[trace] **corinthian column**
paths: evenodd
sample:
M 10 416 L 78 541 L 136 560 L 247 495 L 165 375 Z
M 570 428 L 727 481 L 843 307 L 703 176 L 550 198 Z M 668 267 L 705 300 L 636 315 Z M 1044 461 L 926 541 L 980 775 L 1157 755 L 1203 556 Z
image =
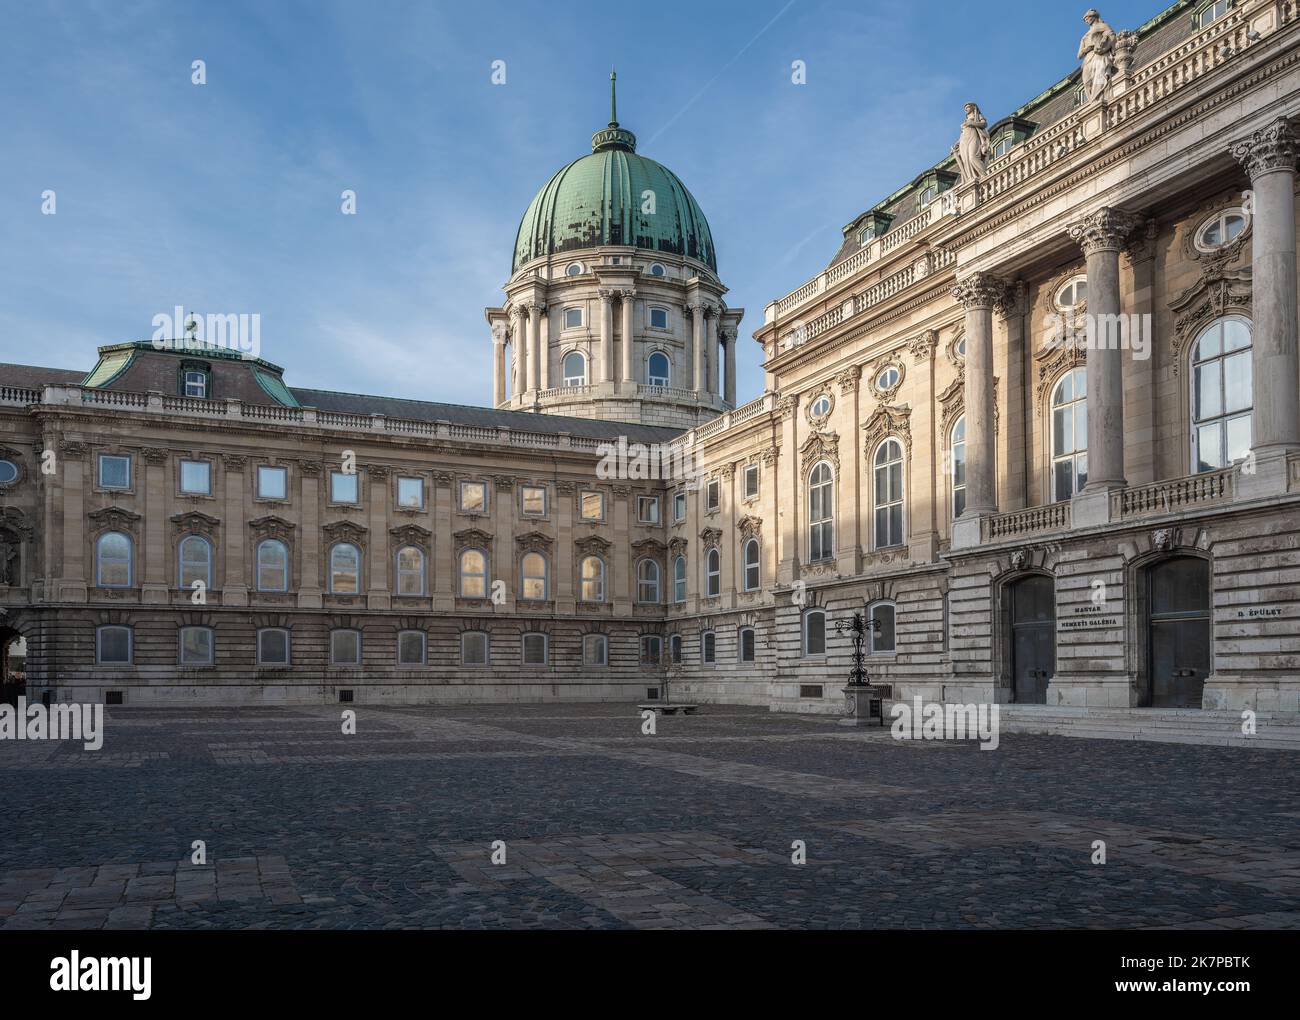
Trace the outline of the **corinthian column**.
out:
M 1088 347 L 1086 369 L 1087 380 L 1088 476 L 1085 488 L 1095 494 L 1127 485 L 1124 458 L 1123 364 L 1127 340 L 1118 327 L 1120 311 L 1119 252 L 1141 221 L 1139 217 L 1116 208 L 1101 208 L 1067 227 L 1070 236 L 1081 248 L 1086 258 L 1087 284 Z M 1088 523 L 1100 523 L 1104 514 L 1095 521 L 1090 515 Z
M 978 272 L 960 281 L 952 292 L 965 308 L 966 350 L 964 376 L 966 506 L 961 518 L 962 528 L 953 527 L 953 546 L 977 545 L 980 541 L 979 516 L 996 511 L 996 484 L 995 473 L 992 318 L 993 309 L 1006 292 L 1006 282 L 992 275 Z
M 503 325 L 497 323 L 493 328 L 492 338 L 493 342 L 493 396 L 494 406 L 499 406 L 504 403 L 506 398 L 505 333 Z
M 512 312 L 515 321 L 514 330 L 514 348 L 515 366 L 514 383 L 515 391 L 511 393 L 512 398 L 521 396 L 528 388 L 528 314 L 523 305 L 513 305 Z
M 735 327 L 719 330 L 720 341 L 725 344 L 725 401 L 734 408 L 736 401 L 736 373 L 735 348 L 737 333 Z
M 601 377 L 603 381 L 611 382 L 615 379 L 613 345 L 613 309 L 612 304 L 615 293 L 612 289 L 602 288 L 598 292 L 601 303 Z
M 1252 255 L 1252 319 L 1253 451 L 1262 459 L 1272 459 L 1300 445 L 1300 358 L 1297 335 L 1297 295 L 1296 236 L 1294 195 L 1297 154 L 1297 134 L 1288 121 L 1280 118 L 1232 147 L 1232 152 L 1248 172 L 1253 192 Z
M 530 347 L 529 366 L 529 382 L 527 388 L 537 391 L 541 389 L 541 375 L 540 371 L 543 353 L 541 346 L 541 316 L 545 306 L 535 302 L 531 302 L 527 305 L 529 317 L 529 343 Z
M 704 329 L 704 304 L 697 301 L 687 305 L 688 309 L 692 314 L 693 374 L 692 389 L 698 393 L 706 388 L 704 361 L 705 348 Z
M 719 358 L 717 329 L 719 309 L 715 306 L 709 306 L 706 310 L 707 336 L 707 389 L 710 394 L 716 394 L 720 392 L 719 383 Z
M 621 326 L 622 336 L 622 364 L 621 381 L 630 383 L 634 381 L 633 366 L 633 353 L 634 349 L 633 336 L 634 289 L 627 288 L 619 291 L 621 304 L 622 320 Z

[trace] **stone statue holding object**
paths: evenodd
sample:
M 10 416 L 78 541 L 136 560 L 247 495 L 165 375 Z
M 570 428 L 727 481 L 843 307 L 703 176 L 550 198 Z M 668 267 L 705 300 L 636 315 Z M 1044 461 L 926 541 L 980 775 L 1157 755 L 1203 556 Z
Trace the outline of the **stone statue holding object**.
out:
M 962 185 L 976 182 L 983 178 L 987 171 L 987 159 L 991 149 L 990 137 L 987 128 L 987 121 L 975 103 L 969 102 L 964 105 L 966 115 L 961 128 L 959 139 L 952 151 L 956 158 L 961 177 Z
M 1084 16 L 1084 21 L 1090 26 L 1080 42 L 1078 58 L 1082 60 L 1082 82 L 1086 102 L 1102 94 L 1115 69 L 1114 58 L 1116 34 L 1101 18 L 1097 9 L 1089 9 Z

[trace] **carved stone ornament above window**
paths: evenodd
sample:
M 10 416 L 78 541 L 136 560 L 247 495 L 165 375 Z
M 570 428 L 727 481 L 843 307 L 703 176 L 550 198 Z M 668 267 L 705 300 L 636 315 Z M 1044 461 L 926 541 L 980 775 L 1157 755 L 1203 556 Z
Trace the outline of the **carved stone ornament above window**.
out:
M 911 447 L 910 420 L 910 405 L 878 407 L 862 428 L 864 457 L 871 461 L 880 442 L 890 436 L 898 437 L 903 444 L 905 456 L 910 459 Z
M 1179 375 L 1187 346 L 1203 327 L 1218 318 L 1234 313 L 1250 317 L 1252 308 L 1252 274 L 1250 269 L 1228 270 L 1224 262 L 1206 263 L 1201 279 L 1169 304 L 1175 317 L 1174 334 L 1172 339 L 1173 365 L 1175 375 Z
M 456 552 L 462 551 L 467 548 L 478 548 L 485 549 L 490 548 L 493 538 L 491 534 L 476 528 L 469 528 L 455 532 L 453 536 Z
M 321 529 L 327 539 L 331 543 L 342 541 L 360 546 L 364 544 L 367 533 L 367 529 L 362 525 L 346 520 L 325 524 Z
M 525 553 L 529 552 L 548 553 L 552 547 L 553 543 L 552 537 L 540 531 L 535 530 L 516 536 L 515 543 L 518 550 Z
M 250 521 L 248 527 L 251 534 L 258 539 L 273 538 L 287 541 L 291 538 L 296 525 L 289 521 L 273 515 L 268 515 Z
M 837 473 L 839 468 L 838 447 L 838 435 L 833 432 L 816 432 L 809 437 L 802 446 L 800 451 L 802 468 L 805 472 L 818 462 L 824 460 L 828 461 Z
M 181 534 L 192 534 L 212 538 L 216 536 L 220 527 L 220 520 L 209 515 L 196 511 L 190 511 L 173 515 L 170 519 L 177 531 Z

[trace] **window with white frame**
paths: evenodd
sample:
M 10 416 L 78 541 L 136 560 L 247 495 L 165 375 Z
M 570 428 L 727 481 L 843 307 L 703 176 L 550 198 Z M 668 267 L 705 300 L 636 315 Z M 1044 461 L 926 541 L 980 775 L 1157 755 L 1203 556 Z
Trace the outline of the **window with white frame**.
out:
M 486 632 L 478 631 L 466 631 L 461 634 L 461 664 L 467 666 L 487 666 L 489 662 L 489 637 Z
M 966 469 L 965 419 L 963 414 L 956 421 L 952 427 L 950 435 L 950 479 L 952 514 L 954 519 L 960 517 L 966 507 Z
M 179 478 L 180 490 L 181 494 L 198 495 L 211 495 L 211 465 L 209 461 L 183 460 L 179 464 Z
M 584 557 L 580 566 L 581 602 L 600 603 L 605 599 L 604 588 L 605 566 L 603 560 L 595 555 Z
M 1248 456 L 1252 443 L 1252 333 L 1250 324 L 1243 318 L 1234 316 L 1217 320 L 1203 329 L 1192 346 L 1192 459 L 1197 473 L 1219 469 Z
M 329 562 L 329 591 L 333 594 L 354 595 L 359 593 L 359 583 L 361 564 L 361 556 L 359 548 L 351 543 L 341 542 L 331 547 Z
M 1078 307 L 1086 302 L 1088 291 L 1088 282 L 1085 273 L 1074 277 L 1064 283 L 1057 291 L 1054 297 L 1055 306 L 1063 311 Z
M 358 475 L 354 472 L 330 471 L 330 502 L 336 504 L 359 504 L 359 495 Z
M 759 464 L 750 464 L 745 466 L 743 474 L 743 484 L 742 491 L 746 499 L 756 498 L 760 491 L 760 481 Z
M 212 666 L 214 662 L 214 633 L 211 628 L 199 626 L 181 627 L 179 634 L 178 663 L 184 667 L 197 667 Z
M 127 588 L 133 585 L 133 541 L 129 535 L 119 532 L 106 532 L 96 540 L 96 586 L 106 588 Z
M 426 664 L 427 646 L 427 636 L 425 632 L 420 630 L 405 630 L 399 632 L 397 638 L 397 661 L 399 665 L 422 665 Z
M 892 601 L 878 601 L 868 606 L 868 618 L 870 622 L 869 649 L 870 654 L 894 654 L 896 647 L 895 627 L 896 607 Z
M 687 565 L 685 556 L 679 554 L 674 561 L 674 575 L 673 580 L 674 590 L 673 599 L 675 603 L 684 603 L 686 599 Z
M 660 567 L 657 561 L 648 558 L 638 561 L 636 570 L 637 582 L 637 602 L 644 604 L 657 604 L 661 601 L 660 596 Z
M 526 600 L 542 601 L 548 599 L 548 564 L 545 556 L 539 552 L 529 552 L 522 557 L 521 564 L 522 586 L 522 598 Z
M 661 307 L 655 307 L 653 306 L 649 308 L 649 324 L 651 328 L 660 329 L 668 329 L 668 309 Z
M 1052 452 L 1051 497 L 1054 502 L 1070 499 L 1080 491 L 1086 483 L 1088 470 L 1087 435 L 1086 368 L 1079 367 L 1067 371 L 1055 385 L 1051 397 L 1051 448 Z
M 823 418 L 830 414 L 832 407 L 832 401 L 830 396 L 826 394 L 822 394 L 814 400 L 809 410 L 809 414 L 812 418 L 817 419 Z
M 265 499 L 284 500 L 287 496 L 287 468 L 280 466 L 259 465 L 257 469 L 257 492 L 258 498 Z
M 882 369 L 877 375 L 875 381 L 876 388 L 881 391 L 889 391 L 898 385 L 901 380 L 901 375 L 899 370 L 896 366 L 890 365 Z
M 399 508 L 419 510 L 424 508 L 424 489 L 423 478 L 417 477 L 399 476 L 397 480 L 397 504 Z
M 755 661 L 755 630 L 751 627 L 741 627 L 738 633 L 738 660 L 743 663 L 751 663 Z
M 524 665 L 548 665 L 548 635 L 541 632 L 531 632 L 522 635 L 522 660 Z
M 876 450 L 874 457 L 874 510 L 875 544 L 877 548 L 901 545 L 904 541 L 903 526 L 904 485 L 902 444 L 898 439 L 891 437 L 885 439 Z
M 580 307 L 568 307 L 563 310 L 563 329 L 581 328 L 584 323 L 584 310 Z
M 716 661 L 716 634 L 712 631 L 704 631 L 701 636 L 701 661 L 705 664 L 714 664 Z
M 706 555 L 706 596 L 713 597 L 720 595 L 720 554 L 718 548 L 709 549 Z
M 398 549 L 396 561 L 397 591 L 398 596 L 421 596 L 425 594 L 425 556 L 423 550 L 418 547 L 409 545 Z
M 721 488 L 719 479 L 711 479 L 707 482 L 706 489 L 706 495 L 705 506 L 706 512 L 714 512 L 718 510 L 720 506 L 720 494 Z
M 809 558 L 812 562 L 832 558 L 834 549 L 833 502 L 833 473 L 830 465 L 825 462 L 818 462 L 808 475 L 808 509 Z
M 190 535 L 181 539 L 178 546 L 179 588 L 193 590 L 197 581 L 204 589 L 212 587 L 212 551 L 210 542 L 204 536 Z
M 760 559 L 760 546 L 757 538 L 751 538 L 744 543 L 742 551 L 743 569 L 743 580 L 744 590 L 748 592 L 758 590 L 761 582 Z
M 803 627 L 803 651 L 805 656 L 817 656 L 824 655 L 826 651 L 826 621 L 825 612 L 820 609 L 811 609 L 804 612 Z
M 329 631 L 329 657 L 330 665 L 361 665 L 361 634 L 360 630 L 341 629 Z
M 288 550 L 285 542 L 275 539 L 267 539 L 258 544 L 256 552 L 257 590 L 265 592 L 284 592 L 288 590 Z
M 257 661 L 259 666 L 288 666 L 291 661 L 290 631 L 283 628 L 261 628 L 257 634 Z
M 583 655 L 583 664 L 589 666 L 607 666 L 608 656 L 607 638 L 605 634 L 584 634 L 582 643 Z
M 1003 134 L 993 143 L 992 150 L 992 158 L 996 158 L 1006 153 L 1017 143 L 1013 133 L 1008 132 Z
M 929 185 L 921 191 L 919 198 L 919 205 L 923 207 L 928 205 L 938 196 L 939 190 L 937 185 Z
M 581 352 L 573 351 L 565 355 L 562 364 L 563 385 L 567 387 L 586 385 L 586 358 Z
M 651 354 L 647 360 L 647 381 L 649 385 L 665 387 L 670 386 L 670 362 L 668 357 L 665 353 L 657 351 Z
M 1212 0 L 1197 11 L 1195 17 L 1198 27 L 1204 27 L 1226 14 L 1230 6 L 1230 0 Z
M 131 457 L 127 455 L 99 454 L 98 459 L 98 483 L 100 488 L 105 489 L 122 490 L 131 489 Z
M 1239 236 L 1249 225 L 1249 215 L 1243 207 L 1231 207 L 1218 212 L 1201 224 L 1195 235 L 1195 246 L 1201 251 L 1212 252 L 1227 246 Z
M 477 549 L 466 549 L 460 555 L 459 568 L 460 595 L 464 598 L 487 598 L 488 581 L 487 574 L 487 556 L 484 551 Z
M 659 524 L 659 496 L 638 496 L 637 504 L 638 508 L 638 522 L 648 524 Z
M 685 491 L 678 491 L 673 494 L 673 519 L 674 523 L 680 523 L 686 519 L 687 511 L 687 499 Z
M 107 625 L 96 628 L 96 664 L 101 665 L 131 665 L 133 656 L 133 632 L 131 627 L 118 625 Z
M 184 374 L 183 384 L 185 397 L 204 399 L 208 396 L 208 373 L 202 370 L 186 370 Z

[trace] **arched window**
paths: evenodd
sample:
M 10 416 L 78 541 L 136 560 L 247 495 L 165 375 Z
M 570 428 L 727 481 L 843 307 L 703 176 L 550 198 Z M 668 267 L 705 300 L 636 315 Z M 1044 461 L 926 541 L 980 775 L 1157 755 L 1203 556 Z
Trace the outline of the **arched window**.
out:
M 521 563 L 522 585 L 522 599 L 541 601 L 548 598 L 548 565 L 545 556 L 537 552 L 530 552 L 524 556 Z
M 751 663 L 755 661 L 755 630 L 751 627 L 741 627 L 738 633 L 738 660 L 743 663 Z
M 875 544 L 877 548 L 903 544 L 903 505 L 904 497 L 903 460 L 903 449 L 900 441 L 892 437 L 884 440 L 877 449 L 874 456 L 874 504 Z
M 284 542 L 274 539 L 267 539 L 258 544 L 256 554 L 257 578 L 257 590 L 265 592 L 283 592 L 288 590 L 288 549 Z
M 397 664 L 402 665 L 425 665 L 427 660 L 426 650 L 427 642 L 427 637 L 424 631 L 418 630 L 403 630 L 397 634 Z
M 101 665 L 128 665 L 132 664 L 133 648 L 133 632 L 131 627 L 122 625 L 107 625 L 96 628 L 96 664 Z
M 100 587 L 131 587 L 133 582 L 133 545 L 130 536 L 119 532 L 107 532 L 100 536 L 96 543 L 96 584 Z
M 670 656 L 672 663 L 677 664 L 681 663 L 682 659 L 682 636 L 679 634 L 673 634 L 670 639 L 669 647 L 670 649 Z
M 261 666 L 286 666 L 290 664 L 290 631 L 282 628 L 262 628 L 257 633 L 257 663 Z
M 1195 16 L 1197 27 L 1205 27 L 1226 13 L 1230 5 L 1230 0 L 1212 0 L 1199 9 Z
M 580 386 L 586 384 L 586 360 L 584 355 L 577 351 L 573 351 L 564 356 L 563 363 L 563 386 Z
M 1073 309 L 1087 301 L 1087 274 L 1080 274 L 1065 282 L 1057 291 L 1054 297 L 1054 302 L 1058 309 L 1064 311 Z
M 330 665 L 361 665 L 362 658 L 361 631 L 353 629 L 335 629 L 330 632 Z
M 660 600 L 660 567 L 658 562 L 652 559 L 641 559 L 637 565 L 637 602 L 645 604 L 658 604 Z
M 211 628 L 198 626 L 180 628 L 179 635 L 178 660 L 179 665 L 189 667 L 213 666 L 214 662 L 214 633 Z
M 485 598 L 487 594 L 487 556 L 483 551 L 476 549 L 466 549 L 461 554 L 459 563 L 460 595 L 465 598 Z
M 950 475 L 952 506 L 952 515 L 954 519 L 960 516 L 964 512 L 966 504 L 966 477 L 965 464 L 966 454 L 965 431 L 965 419 L 963 414 L 955 421 L 950 434 Z
M 684 603 L 686 599 L 686 591 L 687 573 L 686 558 L 680 555 L 674 559 L 673 596 L 674 603 Z
M 1052 498 L 1054 502 L 1069 499 L 1083 488 L 1087 478 L 1087 435 L 1086 368 L 1073 368 L 1061 378 L 1053 389 L 1051 402 L 1052 414 Z
M 706 596 L 712 597 L 720 595 L 720 554 L 718 549 L 714 548 L 709 550 L 706 555 Z
M 895 629 L 896 615 L 896 605 L 890 601 L 879 601 L 869 606 L 867 617 L 870 622 L 869 635 L 870 642 L 869 649 L 870 654 L 894 654 L 896 647 Z
M 805 612 L 803 622 L 803 652 L 805 656 L 817 656 L 824 655 L 826 651 L 825 616 L 824 610 L 818 609 L 810 609 Z
M 825 462 L 820 462 L 810 471 L 808 487 L 809 557 L 811 562 L 830 558 L 833 554 L 834 545 L 833 520 L 833 474 L 830 465 Z
M 597 633 L 590 633 L 583 636 L 582 644 L 584 665 L 599 666 L 608 665 L 608 643 L 606 635 Z
M 1252 445 L 1252 337 L 1250 324 L 1238 316 L 1214 321 L 1200 333 L 1192 347 L 1192 407 L 1193 413 L 1192 458 L 1197 473 L 1221 468 L 1248 455 Z
M 667 355 L 659 350 L 650 355 L 647 362 L 647 380 L 649 385 L 656 386 L 670 386 L 670 363 Z
M 479 631 L 466 631 L 461 633 L 461 664 L 469 666 L 488 666 L 490 661 L 490 655 L 489 636 L 487 632 Z
M 744 543 L 742 554 L 744 573 L 744 591 L 756 591 L 760 586 L 761 582 L 760 559 L 760 547 L 758 539 L 752 538 Z
M 593 603 L 603 602 L 605 598 L 604 585 L 605 567 L 602 559 L 596 556 L 587 556 L 582 560 L 580 571 L 581 593 L 581 601 Z
M 359 594 L 359 585 L 361 556 L 358 547 L 349 543 L 337 543 L 330 549 L 329 592 L 336 594 Z
M 425 594 L 425 557 L 423 551 L 416 546 L 404 546 L 398 550 L 396 562 L 397 580 L 397 594 L 407 596 L 420 596 Z
M 179 575 L 179 586 L 184 589 L 191 589 L 196 581 L 201 582 L 203 587 L 212 588 L 211 568 L 212 558 L 211 544 L 203 536 L 191 535 L 180 540 L 178 551 Z
M 701 636 L 701 661 L 705 664 L 712 664 L 716 662 L 716 634 L 712 631 L 704 631 Z

